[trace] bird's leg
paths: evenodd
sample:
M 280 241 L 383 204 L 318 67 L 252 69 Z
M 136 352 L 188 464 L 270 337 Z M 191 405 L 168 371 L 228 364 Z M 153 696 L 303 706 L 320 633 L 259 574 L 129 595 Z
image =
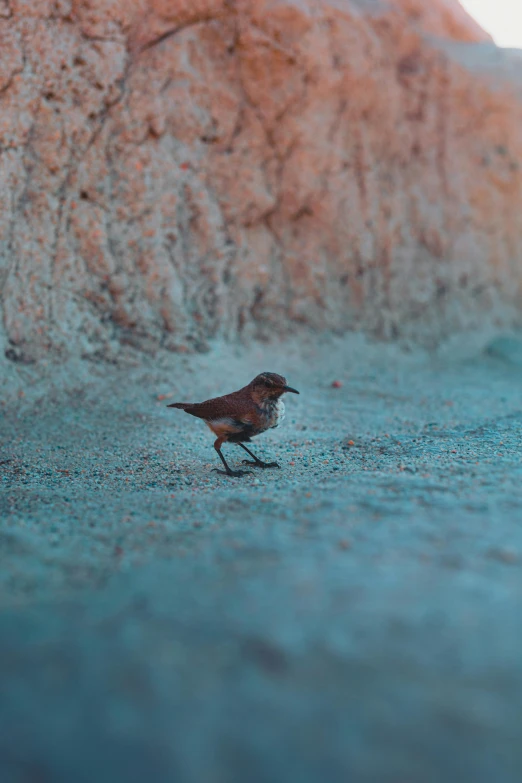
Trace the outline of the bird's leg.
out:
M 243 464 L 251 465 L 255 467 L 262 468 L 278 468 L 281 466 L 276 462 L 272 462 L 268 463 L 261 460 L 252 453 L 243 443 L 239 442 L 238 445 L 242 447 L 253 459 L 254 461 L 247 460 L 243 460 Z
M 221 446 L 224 440 L 223 438 L 219 438 L 214 442 L 214 447 L 222 462 L 224 466 L 225 470 L 220 470 L 216 468 L 212 470 L 214 471 L 226 475 L 233 477 L 240 477 L 247 474 L 253 472 L 243 470 L 235 471 L 231 470 L 223 455 L 221 451 Z

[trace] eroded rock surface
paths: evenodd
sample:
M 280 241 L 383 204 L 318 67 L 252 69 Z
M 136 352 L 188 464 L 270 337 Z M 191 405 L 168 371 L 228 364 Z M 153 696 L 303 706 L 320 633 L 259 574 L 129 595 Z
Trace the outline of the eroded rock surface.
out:
M 42 0 L 3 0 L 0 4 L 0 333 L 1 361 L 33 361 L 45 354 L 114 357 L 125 343 L 145 350 L 197 348 L 211 337 L 276 333 L 303 325 L 319 329 L 366 328 L 384 337 L 404 335 L 434 342 L 457 329 L 511 321 L 520 297 L 522 110 L 522 62 L 515 53 L 501 53 L 453 0 L 425 3 L 415 0 Z

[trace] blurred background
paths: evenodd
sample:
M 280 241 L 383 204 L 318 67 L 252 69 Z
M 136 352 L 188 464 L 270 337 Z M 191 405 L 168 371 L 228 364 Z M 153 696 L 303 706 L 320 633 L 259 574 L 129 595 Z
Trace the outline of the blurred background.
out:
M 520 59 L 519 52 L 495 47 L 490 32 L 504 45 L 517 35 L 519 15 L 508 3 L 468 3 L 483 27 L 455 0 L 398 0 L 307 3 L 261 0 L 229 5 L 223 0 L 187 2 L 49 2 L 31 10 L 26 3 L 7 4 L 2 20 L 2 223 L 0 227 L 1 359 L 5 377 L 18 366 L 76 357 L 117 363 L 125 355 L 202 350 L 212 341 L 360 330 L 382 339 L 400 339 L 433 348 L 458 333 L 490 335 L 518 324 L 520 293 Z
M 462 0 L 461 4 L 479 23 L 482 27 L 490 33 L 498 46 L 520 48 L 522 44 L 522 9 L 508 0 L 502 0 L 494 3 L 489 0 Z

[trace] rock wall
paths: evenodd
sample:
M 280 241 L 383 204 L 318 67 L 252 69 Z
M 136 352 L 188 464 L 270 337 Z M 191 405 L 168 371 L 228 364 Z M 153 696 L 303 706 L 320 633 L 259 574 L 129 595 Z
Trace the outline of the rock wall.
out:
M 178 350 L 197 348 L 214 336 L 277 335 L 294 328 L 344 330 L 362 327 L 384 337 L 403 335 L 434 342 L 457 329 L 513 321 L 520 301 L 522 230 L 522 60 L 514 53 L 501 53 L 453 0 L 158 0 L 0 0 L 0 361 L 35 361 L 46 353 L 112 358 L 125 343 L 150 352 L 160 346 Z

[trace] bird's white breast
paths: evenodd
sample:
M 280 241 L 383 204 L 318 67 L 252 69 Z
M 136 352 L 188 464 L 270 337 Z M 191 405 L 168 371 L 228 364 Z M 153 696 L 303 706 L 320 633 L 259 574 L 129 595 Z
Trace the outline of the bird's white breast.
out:
M 276 402 L 271 401 L 267 407 L 268 423 L 268 428 L 275 428 L 279 426 L 285 417 L 285 406 L 283 401 L 280 397 Z

